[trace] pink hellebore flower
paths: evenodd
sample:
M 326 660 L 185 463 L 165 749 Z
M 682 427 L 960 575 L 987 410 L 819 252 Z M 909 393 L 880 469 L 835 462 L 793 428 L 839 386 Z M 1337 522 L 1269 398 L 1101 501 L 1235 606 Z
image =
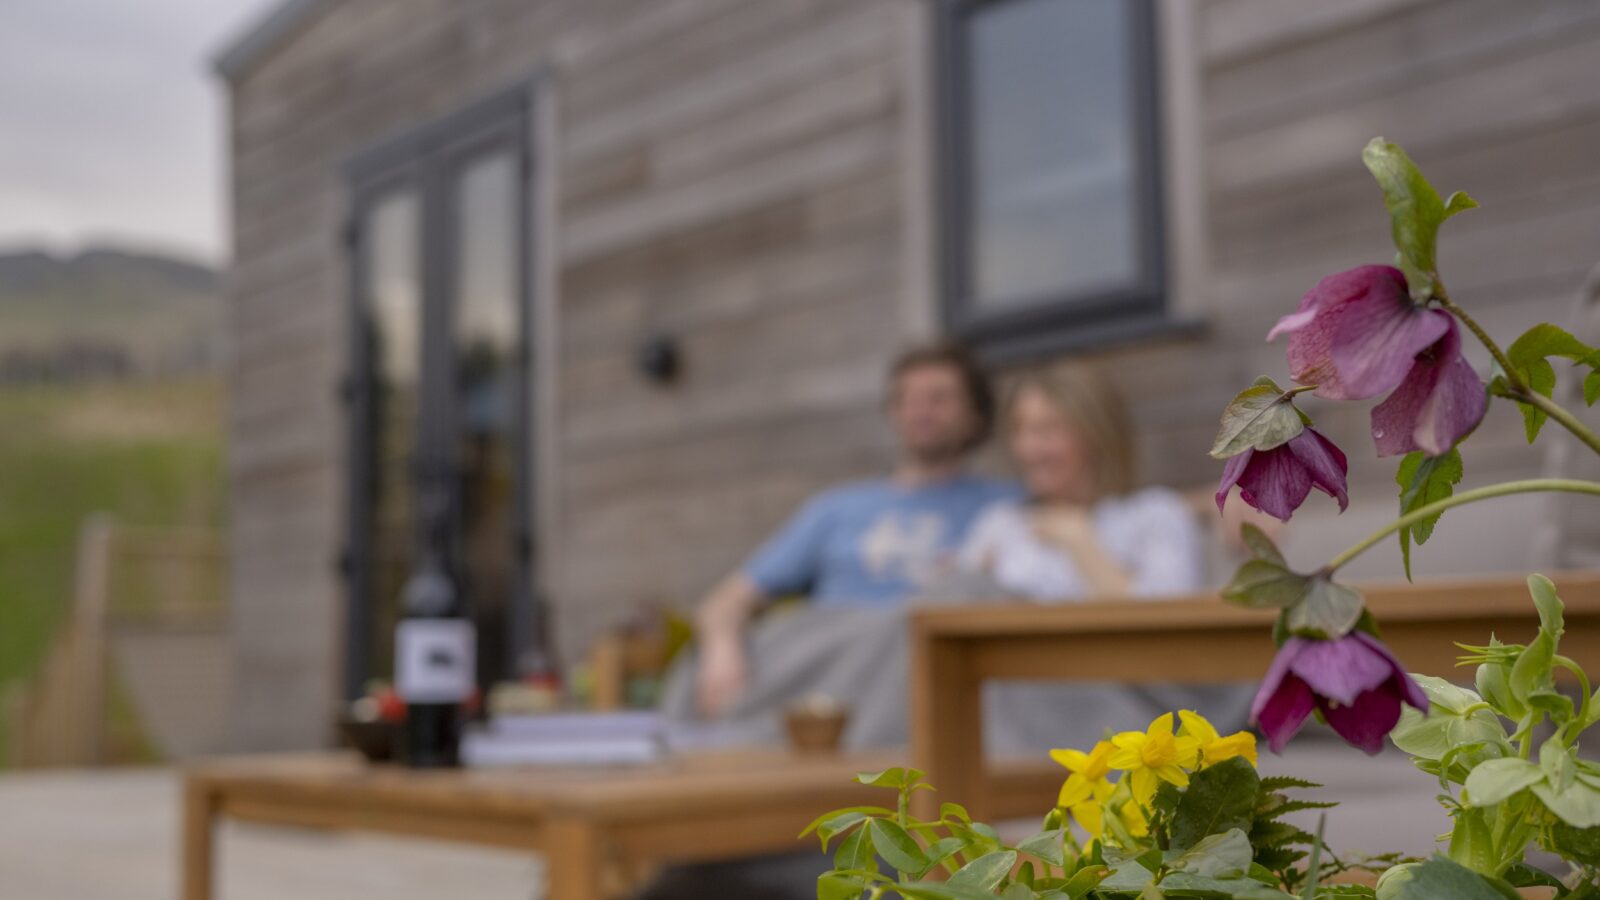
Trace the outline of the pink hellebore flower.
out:
M 1355 631 L 1333 641 L 1291 637 L 1283 645 L 1268 672 L 1251 708 L 1251 722 L 1261 729 L 1274 753 L 1280 752 L 1314 708 L 1319 709 L 1330 726 L 1346 741 L 1373 755 L 1382 749 L 1383 741 L 1399 720 L 1402 702 L 1426 712 L 1429 704 L 1426 694 L 1382 643 L 1365 632 Z
M 1380 455 L 1392 455 L 1420 449 L 1432 456 L 1445 453 L 1480 421 L 1488 403 L 1482 382 L 1463 356 L 1457 323 L 1449 313 L 1413 303 L 1403 274 L 1393 266 L 1368 265 L 1325 277 L 1303 297 L 1298 311 L 1279 320 L 1267 340 L 1289 333 L 1287 355 L 1293 379 L 1300 384 L 1316 384 L 1319 397 L 1359 401 L 1398 388 L 1390 398 L 1373 411 L 1373 433 Z
M 1228 459 L 1215 497 L 1220 512 L 1223 508 L 1230 488 L 1238 484 L 1241 498 L 1250 506 L 1284 521 L 1302 504 L 1313 486 L 1337 500 L 1341 511 L 1347 507 L 1347 459 L 1338 447 L 1308 425 L 1298 435 L 1282 445 L 1266 450 L 1248 449 Z

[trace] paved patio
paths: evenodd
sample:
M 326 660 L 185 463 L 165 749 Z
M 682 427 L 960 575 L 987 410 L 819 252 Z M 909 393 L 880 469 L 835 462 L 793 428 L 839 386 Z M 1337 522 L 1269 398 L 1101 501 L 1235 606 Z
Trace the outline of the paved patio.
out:
M 169 770 L 125 770 L 0 776 L 0 897 L 28 900 L 170 900 L 177 895 L 178 777 Z M 321 833 L 232 824 L 224 826 L 221 841 L 219 897 L 229 900 L 345 900 L 356 897 L 382 897 L 391 900 L 524 900 L 542 896 L 540 865 L 528 855 L 414 840 Z
M 176 895 L 178 778 L 171 770 L 117 770 L 0 776 L 0 897 L 34 900 L 169 900 Z M 522 854 L 403 839 L 296 831 L 230 823 L 222 833 L 220 897 L 230 900 L 343 900 L 354 897 L 418 900 L 527 900 L 542 896 L 542 874 L 537 860 Z M 1372 760 L 1339 744 L 1311 739 L 1297 742 L 1286 759 L 1263 758 L 1262 769 L 1324 781 L 1345 804 L 1329 816 L 1327 838 L 1336 851 L 1400 850 L 1421 855 L 1432 851 L 1432 837 L 1448 825 L 1432 798 L 1438 785 L 1395 753 Z

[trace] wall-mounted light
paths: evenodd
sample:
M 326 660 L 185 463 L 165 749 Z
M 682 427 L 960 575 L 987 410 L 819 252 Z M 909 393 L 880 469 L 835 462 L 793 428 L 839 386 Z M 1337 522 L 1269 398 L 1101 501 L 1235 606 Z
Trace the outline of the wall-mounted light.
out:
M 669 384 L 676 380 L 681 368 L 680 350 L 676 338 L 664 335 L 657 335 L 642 342 L 636 352 L 636 364 L 640 373 L 648 380 L 659 385 Z

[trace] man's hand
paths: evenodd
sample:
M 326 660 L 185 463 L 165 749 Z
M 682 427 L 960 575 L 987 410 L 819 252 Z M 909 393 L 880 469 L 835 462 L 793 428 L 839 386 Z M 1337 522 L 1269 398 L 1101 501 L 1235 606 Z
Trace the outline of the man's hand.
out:
M 721 718 L 730 710 L 746 687 L 747 673 L 746 655 L 739 639 L 716 638 L 702 645 L 696 676 L 698 701 L 702 717 L 709 719 Z
M 697 617 L 699 652 L 696 686 L 699 709 L 705 718 L 717 718 L 725 715 L 745 689 L 748 675 L 748 665 L 743 643 L 745 627 L 762 595 L 760 588 L 743 573 L 736 572 L 723 580 L 701 604 Z

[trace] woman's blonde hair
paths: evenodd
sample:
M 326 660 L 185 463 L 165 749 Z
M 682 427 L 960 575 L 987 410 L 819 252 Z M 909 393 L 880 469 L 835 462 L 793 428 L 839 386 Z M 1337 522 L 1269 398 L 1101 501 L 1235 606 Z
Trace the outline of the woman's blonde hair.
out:
M 1045 371 L 1021 376 L 1011 386 L 1004 409 L 1008 426 L 1014 421 L 1016 401 L 1023 392 L 1036 389 L 1053 404 L 1076 434 L 1092 469 L 1091 478 L 1096 500 L 1128 493 L 1136 486 L 1136 448 L 1127 406 L 1121 393 L 1098 369 L 1086 363 L 1071 363 Z

